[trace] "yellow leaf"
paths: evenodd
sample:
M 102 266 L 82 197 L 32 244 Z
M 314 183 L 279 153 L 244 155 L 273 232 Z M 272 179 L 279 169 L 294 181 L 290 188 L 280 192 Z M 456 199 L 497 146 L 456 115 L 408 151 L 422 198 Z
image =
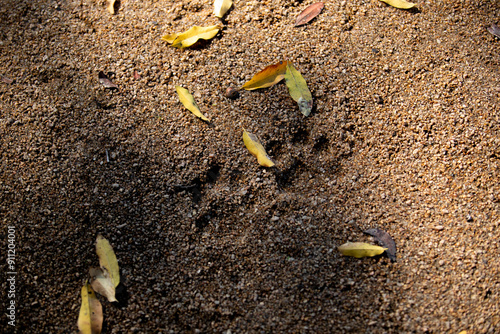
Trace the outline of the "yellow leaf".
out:
M 312 96 L 307 86 L 306 82 L 300 73 L 294 68 L 293 64 L 289 63 L 287 66 L 285 76 L 286 83 L 289 89 L 289 92 L 292 98 L 298 103 L 300 111 L 306 116 L 310 114 L 313 105 Z
M 177 33 L 173 33 L 175 34 L 171 34 L 163 36 L 161 39 L 166 41 L 171 44 L 172 44 L 175 39 L 176 39 L 179 34 Z
M 379 0 L 386 3 L 394 7 L 401 9 L 409 9 L 414 7 L 415 5 L 416 4 L 403 0 Z
M 96 268 L 90 268 L 89 271 L 91 278 L 91 285 L 94 290 L 98 293 L 104 296 L 111 302 L 117 302 L 115 295 L 115 287 L 107 270 L 98 267 Z
M 203 39 L 207 40 L 213 38 L 217 34 L 220 29 L 218 26 L 210 26 L 206 27 L 194 26 L 188 30 L 184 32 L 176 34 L 172 34 L 163 36 L 162 39 L 172 44 L 172 46 L 182 49 L 190 46 L 196 43 L 199 39 Z
M 458 334 L 467 334 L 467 332 L 465 329 L 464 331 L 462 331 Z
M 253 76 L 251 80 L 247 81 L 242 87 L 243 89 L 248 90 L 253 90 L 261 88 L 266 88 L 275 85 L 285 77 L 286 68 L 289 63 L 288 61 L 280 61 L 279 63 L 272 65 L 268 66 Z
M 81 291 L 81 296 L 82 300 L 77 324 L 81 334 L 97 334 L 101 333 L 102 327 L 103 317 L 102 310 L 102 306 L 96 296 L 90 284 L 86 282 Z
M 254 155 L 258 160 L 259 164 L 265 167 L 271 167 L 275 165 L 273 161 L 269 158 L 264 148 L 258 140 L 255 135 L 251 134 L 244 130 L 243 133 L 243 140 L 245 145 L 252 155 Z
M 108 272 L 114 287 L 118 286 L 120 281 L 119 268 L 116 256 L 112 248 L 107 239 L 105 239 L 102 235 L 98 235 L 96 243 L 96 251 L 99 258 L 100 267 L 104 269 Z
M 370 257 L 382 254 L 388 248 L 384 248 L 379 246 L 358 242 L 348 242 L 338 247 L 338 248 L 341 253 L 346 256 L 350 256 L 358 258 L 366 257 Z
M 214 3 L 214 15 L 217 17 L 222 18 L 232 5 L 232 0 L 215 0 Z
M 180 100 L 183 105 L 190 111 L 195 115 L 205 121 L 210 121 L 207 117 L 202 114 L 193 97 L 189 92 L 188 90 L 182 87 L 178 86 L 176 86 L 176 90 L 178 94 Z

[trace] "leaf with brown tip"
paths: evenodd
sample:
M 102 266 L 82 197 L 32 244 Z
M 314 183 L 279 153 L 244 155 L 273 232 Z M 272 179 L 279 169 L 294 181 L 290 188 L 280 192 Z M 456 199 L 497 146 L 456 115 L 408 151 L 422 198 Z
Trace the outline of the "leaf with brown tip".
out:
M 288 61 L 280 61 L 279 63 L 265 67 L 265 68 L 253 76 L 251 80 L 247 81 L 242 87 L 243 89 L 248 90 L 253 90 L 261 88 L 266 88 L 274 85 L 281 81 L 285 77 L 285 73 L 287 68 Z
M 322 2 L 318 2 L 309 6 L 297 16 L 295 24 L 296 27 L 299 26 L 303 25 L 309 22 L 318 15 L 319 15 L 324 7 L 324 3 Z
M 386 248 L 387 248 L 386 253 L 389 258 L 394 262 L 396 262 L 396 246 L 395 242 L 391 236 L 385 231 L 377 228 L 373 228 L 365 231 L 364 232 L 364 233 L 372 236 L 377 240 L 380 245 Z
M 103 320 L 102 308 L 101 304 L 97 298 L 90 284 L 87 281 L 81 290 L 81 298 L 82 298 L 79 316 L 78 319 L 77 324 L 81 334 L 97 334 L 101 333 Z

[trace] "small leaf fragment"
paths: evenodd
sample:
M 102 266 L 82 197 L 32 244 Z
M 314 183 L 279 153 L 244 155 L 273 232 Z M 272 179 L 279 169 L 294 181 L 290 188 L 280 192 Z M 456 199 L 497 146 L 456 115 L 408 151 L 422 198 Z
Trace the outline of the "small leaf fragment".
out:
M 14 82 L 14 80 L 3 75 L 0 75 L 0 77 L 2 81 L 3 82 L 7 84 L 10 84 Z
M 408 9 L 412 8 L 417 5 L 416 4 L 409 2 L 405 0 L 379 0 L 386 3 L 396 8 L 403 9 Z
M 114 89 L 118 89 L 118 86 L 111 81 L 104 73 L 105 72 L 101 71 L 98 74 L 99 82 L 104 86 L 107 88 Z
M 108 0 L 107 3 L 108 1 L 108 6 L 107 8 L 110 13 L 114 15 L 116 12 L 115 10 L 116 0 Z
M 294 67 L 291 63 L 289 63 L 286 70 L 285 77 L 286 83 L 289 89 L 289 92 L 292 98 L 298 103 L 300 111 L 306 116 L 308 116 L 312 110 L 313 104 L 312 96 L 308 88 L 307 84 L 305 80 L 302 76 Z
M 203 27 L 199 26 L 193 26 L 188 30 L 182 33 L 166 35 L 161 38 L 171 44 L 174 47 L 182 49 L 191 46 L 196 43 L 199 39 L 203 39 L 208 40 L 214 37 L 218 33 L 220 29 L 218 26 L 214 25 L 214 26 Z
M 103 317 L 102 310 L 102 306 L 95 294 L 90 284 L 86 282 L 81 291 L 81 296 L 82 300 L 78 319 L 77 323 L 81 334 L 97 334 L 101 333 L 102 327 Z
M 196 116 L 200 118 L 205 121 L 209 121 L 209 120 L 206 116 L 202 114 L 194 99 L 194 97 L 190 94 L 188 90 L 180 86 L 176 86 L 176 90 L 180 100 L 183 105 Z
M 324 3 L 322 2 L 319 2 L 312 4 L 309 6 L 297 16 L 295 24 L 296 27 L 299 26 L 303 25 L 309 22 L 318 15 L 319 15 L 324 7 Z
M 98 267 L 96 268 L 90 268 L 89 273 L 91 277 L 91 285 L 94 290 L 101 295 L 106 297 L 109 302 L 117 302 L 115 295 L 115 287 L 107 270 Z
M 348 242 L 338 247 L 339 251 L 344 255 L 347 256 L 357 257 L 355 258 L 371 257 L 379 255 L 388 249 L 382 247 L 365 243 L 359 242 Z
M 372 236 L 377 240 L 380 245 L 386 248 L 387 248 L 386 253 L 389 258 L 394 262 L 396 261 L 396 246 L 395 242 L 391 236 L 385 231 L 377 228 L 373 228 L 365 231 L 364 232 L 364 233 Z
M 214 3 L 214 15 L 217 17 L 222 18 L 232 5 L 232 0 L 215 0 Z
M 120 281 L 119 268 L 116 256 L 108 240 L 99 234 L 96 241 L 96 252 L 99 258 L 100 267 L 106 270 L 110 277 L 114 287 L 118 286 Z
M 257 158 L 259 164 L 265 167 L 271 167 L 275 165 L 275 164 L 268 156 L 264 148 L 255 135 L 244 130 L 243 133 L 243 140 L 245 145 L 252 155 Z
M 498 38 L 500 38 L 500 26 L 499 28 L 496 24 L 492 24 L 489 28 L 488 26 L 488 31 L 492 34 Z
M 248 90 L 253 90 L 261 88 L 266 88 L 274 85 L 281 81 L 285 77 L 285 73 L 287 68 L 288 61 L 280 61 L 279 63 L 265 67 L 265 68 L 256 74 L 248 81 L 242 86 L 243 89 Z

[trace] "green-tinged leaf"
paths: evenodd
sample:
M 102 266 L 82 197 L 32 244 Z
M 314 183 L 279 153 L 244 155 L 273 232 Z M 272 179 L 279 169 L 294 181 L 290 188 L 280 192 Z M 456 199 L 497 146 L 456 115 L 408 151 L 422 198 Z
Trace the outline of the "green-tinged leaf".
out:
M 108 272 L 114 287 L 118 286 L 120 281 L 119 268 L 116 256 L 110 244 L 107 239 L 105 239 L 102 235 L 98 235 L 96 243 L 96 251 L 99 258 L 100 267 L 104 269 Z
M 210 26 L 206 27 L 194 26 L 188 30 L 184 32 L 176 34 L 172 34 L 163 36 L 162 39 L 172 44 L 172 46 L 180 49 L 185 48 L 191 46 L 196 43 L 199 39 L 203 39 L 207 40 L 213 38 L 217 34 L 220 29 L 218 26 Z
M 86 282 L 81 291 L 81 296 L 82 300 L 77 324 L 81 334 L 97 334 L 101 333 L 103 320 L 102 308 L 101 304 L 97 298 L 90 284 Z
M 90 268 L 89 273 L 91 277 L 91 285 L 94 290 L 101 295 L 106 297 L 110 302 L 117 302 L 115 295 L 115 287 L 107 270 L 98 267 L 96 268 Z
M 214 3 L 214 15 L 217 17 L 222 18 L 232 5 L 232 0 L 215 0 Z
M 183 105 L 196 116 L 200 118 L 205 121 L 210 121 L 207 117 L 202 114 L 194 99 L 194 97 L 190 94 L 188 90 L 182 87 L 178 86 L 176 86 L 176 90 L 178 94 L 180 100 Z
M 287 65 L 291 62 L 285 61 L 280 61 L 279 63 L 272 65 L 268 66 L 253 76 L 251 80 L 247 81 L 242 87 L 243 89 L 248 90 L 253 90 L 261 88 L 266 88 L 274 85 L 281 81 L 285 76 Z
M 257 159 L 259 164 L 265 167 L 271 167 L 275 165 L 275 164 L 268 156 L 264 148 L 256 137 L 256 136 L 244 130 L 243 133 L 243 140 L 245 145 L 252 155 L 254 155 Z
M 348 242 L 338 247 L 338 248 L 341 253 L 346 256 L 350 256 L 358 258 L 376 256 L 381 254 L 388 249 L 378 246 L 360 242 Z
M 403 0 L 379 0 L 386 3 L 388 3 L 387 4 L 400 9 L 408 9 L 413 8 L 416 4 Z
M 300 111 L 306 116 L 310 114 L 313 104 L 312 96 L 308 88 L 305 80 L 299 72 L 294 68 L 293 64 L 289 63 L 286 69 L 285 78 L 291 97 L 298 103 Z

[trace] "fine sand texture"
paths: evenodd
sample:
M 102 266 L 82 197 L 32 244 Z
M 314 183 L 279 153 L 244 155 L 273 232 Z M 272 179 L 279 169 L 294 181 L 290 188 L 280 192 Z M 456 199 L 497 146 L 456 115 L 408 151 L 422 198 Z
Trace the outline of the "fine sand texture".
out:
M 417 9 L 401 10 L 376 0 L 325 1 L 323 12 L 305 26 L 293 27 L 297 15 L 315 1 L 267 0 L 237 0 L 222 20 L 213 15 L 213 0 L 150 1 L 122 0 L 115 15 L 110 14 L 102 0 L 0 0 L 0 121 L 1 315 L 0 333 L 76 333 L 81 291 L 91 267 L 99 265 L 94 242 L 100 233 L 112 244 L 120 267 L 119 303 L 111 303 L 99 296 L 104 312 L 104 333 L 460 333 L 500 333 L 500 40 L 487 30 L 500 20 L 500 1 L 417 0 Z M 306 81 L 314 100 L 313 112 L 305 118 L 283 82 L 266 89 L 240 92 L 235 100 L 224 96 L 227 87 L 239 88 L 259 70 L 283 60 L 291 61 Z M 364 230 L 378 227 L 391 235 L 397 246 L 396 263 L 384 256 L 360 259 L 342 256 L 337 247 L 351 240 L 377 244 Z M 223 26 L 216 37 L 179 51 L 160 38 L 196 26 Z M 242 142 L 243 128 L 257 136 L 276 166 L 261 167 Z M 174 88 L 179 85 L 189 90 L 210 122 L 201 121 L 182 106 Z M 7 273 L 8 239 L 15 243 L 15 275 Z M 119 88 L 106 88 L 97 78 L 102 70 Z M 8 325 L 7 306 L 15 301 L 15 327 Z M 15 298 L 8 297 L 11 275 L 15 278 Z M 15 239 L 8 238 L 8 226 L 13 227 Z

